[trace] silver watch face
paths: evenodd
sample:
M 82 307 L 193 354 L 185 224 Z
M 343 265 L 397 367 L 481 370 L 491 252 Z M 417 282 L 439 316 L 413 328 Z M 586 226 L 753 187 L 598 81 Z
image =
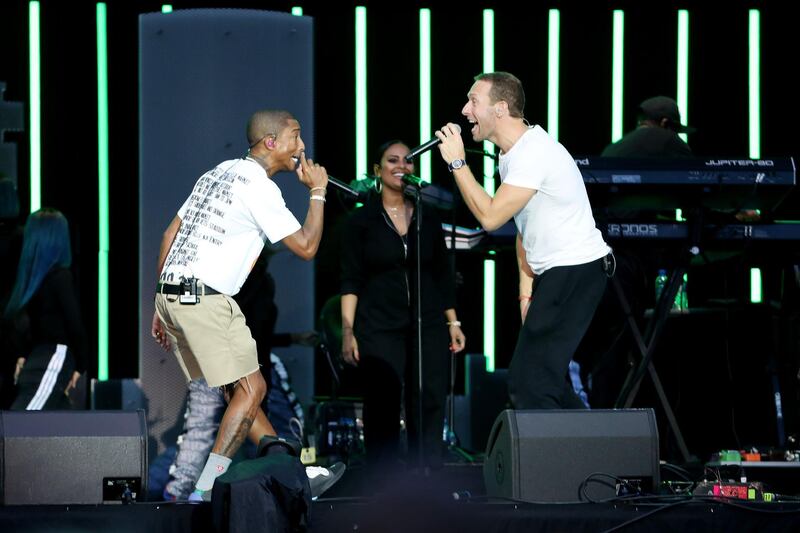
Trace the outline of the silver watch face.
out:
M 466 162 L 462 159 L 457 159 L 450 163 L 450 168 L 453 169 L 458 169 L 462 167 L 465 163 Z

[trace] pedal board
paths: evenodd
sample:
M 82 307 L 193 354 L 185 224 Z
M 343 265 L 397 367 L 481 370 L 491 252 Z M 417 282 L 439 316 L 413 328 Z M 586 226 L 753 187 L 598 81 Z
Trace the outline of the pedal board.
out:
M 705 481 L 697 484 L 693 492 L 693 496 L 709 496 L 736 499 L 755 501 L 771 501 L 772 498 L 770 493 L 764 493 L 762 482 L 747 482 L 717 481 Z

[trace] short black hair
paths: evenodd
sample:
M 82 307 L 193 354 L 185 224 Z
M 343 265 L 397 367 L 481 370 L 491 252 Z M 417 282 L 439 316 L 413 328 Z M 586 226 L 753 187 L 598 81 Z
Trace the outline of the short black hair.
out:
M 267 135 L 271 134 L 278 135 L 283 129 L 287 127 L 289 121 L 294 119 L 293 115 L 287 111 L 281 110 L 266 109 L 254 112 L 248 121 L 246 131 L 248 145 L 252 147 Z

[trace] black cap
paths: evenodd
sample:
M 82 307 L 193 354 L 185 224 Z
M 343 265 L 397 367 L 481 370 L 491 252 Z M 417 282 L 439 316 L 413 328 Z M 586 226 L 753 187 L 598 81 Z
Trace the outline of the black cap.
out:
M 642 102 L 639 107 L 641 116 L 646 119 L 650 119 L 659 122 L 663 119 L 667 119 L 669 123 L 669 127 L 680 133 L 693 133 L 696 129 L 682 124 L 680 114 L 677 103 L 671 98 L 664 96 L 657 96 L 648 99 Z

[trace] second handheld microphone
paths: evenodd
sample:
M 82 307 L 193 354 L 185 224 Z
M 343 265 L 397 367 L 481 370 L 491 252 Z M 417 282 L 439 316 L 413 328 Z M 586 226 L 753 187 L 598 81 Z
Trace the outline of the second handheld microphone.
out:
M 409 162 L 416 157 L 421 154 L 429 150 L 441 142 L 441 141 L 437 136 L 423 144 L 411 150 L 408 155 L 405 156 L 405 160 Z M 458 124 L 454 124 L 453 126 L 457 133 L 461 133 L 461 128 Z

